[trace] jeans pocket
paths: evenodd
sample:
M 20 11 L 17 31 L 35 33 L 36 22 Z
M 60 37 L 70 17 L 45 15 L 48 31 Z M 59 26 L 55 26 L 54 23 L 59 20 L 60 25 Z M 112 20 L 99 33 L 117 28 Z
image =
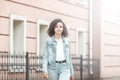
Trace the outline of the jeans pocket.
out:
M 55 70 L 55 66 L 48 66 L 48 69 L 53 70 Z
M 70 66 L 68 65 L 64 65 L 63 68 L 66 69 L 70 69 Z

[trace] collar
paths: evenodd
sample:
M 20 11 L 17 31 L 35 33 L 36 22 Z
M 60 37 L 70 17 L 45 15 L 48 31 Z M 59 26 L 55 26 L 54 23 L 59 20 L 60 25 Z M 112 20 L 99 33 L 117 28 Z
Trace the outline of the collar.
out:
M 52 38 L 51 36 L 52 42 L 56 42 L 55 37 L 56 36 L 52 36 Z M 65 37 L 62 36 L 62 41 L 65 42 Z

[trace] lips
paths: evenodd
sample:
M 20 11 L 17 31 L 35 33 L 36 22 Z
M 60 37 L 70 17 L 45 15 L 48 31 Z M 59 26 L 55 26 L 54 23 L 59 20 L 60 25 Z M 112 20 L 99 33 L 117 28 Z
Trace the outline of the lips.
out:
M 63 32 L 59 30 L 58 30 L 57 32 Z

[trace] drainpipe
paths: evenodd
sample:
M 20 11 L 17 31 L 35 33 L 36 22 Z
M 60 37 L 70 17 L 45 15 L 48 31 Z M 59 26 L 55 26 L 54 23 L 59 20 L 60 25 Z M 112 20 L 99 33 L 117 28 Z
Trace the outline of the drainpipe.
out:
M 92 60 L 91 60 L 93 55 L 92 54 L 92 20 L 93 16 L 91 15 L 93 15 L 92 10 L 93 12 L 92 7 L 93 9 L 92 5 L 93 6 L 92 2 L 93 4 L 93 0 L 89 0 L 89 60 L 90 58 L 89 62 L 90 68 L 89 69 L 89 73 L 92 74 L 93 74 L 93 69 Z

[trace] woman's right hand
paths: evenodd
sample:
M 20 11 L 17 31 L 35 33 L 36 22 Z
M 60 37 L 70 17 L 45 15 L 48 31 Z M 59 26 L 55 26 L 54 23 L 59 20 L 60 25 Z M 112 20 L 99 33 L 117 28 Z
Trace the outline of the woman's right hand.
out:
M 43 73 L 43 77 L 44 79 L 48 79 L 48 74 L 47 73 Z

